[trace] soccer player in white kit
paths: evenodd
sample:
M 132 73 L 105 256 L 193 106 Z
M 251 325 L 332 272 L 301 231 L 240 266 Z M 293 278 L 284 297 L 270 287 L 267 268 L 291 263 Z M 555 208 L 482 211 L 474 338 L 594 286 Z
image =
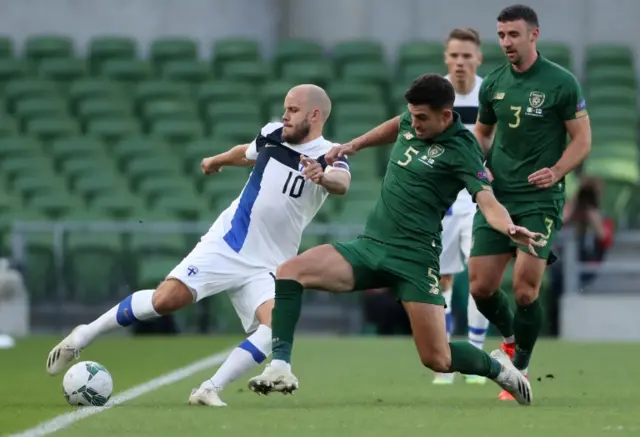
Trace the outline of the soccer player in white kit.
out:
M 479 35 L 475 30 L 458 28 L 451 31 L 447 39 L 445 49 L 445 60 L 448 70 L 447 78 L 451 81 L 456 93 L 454 110 L 459 113 L 463 122 L 468 129 L 473 130 L 478 111 L 478 96 L 482 79 L 475 73 L 481 62 L 480 41 Z M 440 261 L 441 286 L 447 307 L 446 314 L 447 333 L 450 337 L 452 329 L 452 312 L 453 275 L 463 271 L 470 254 L 472 239 L 473 218 L 476 211 L 476 206 L 467 190 L 462 190 L 442 221 L 442 251 Z M 484 344 L 489 323 L 476 307 L 474 299 L 469 296 L 467 309 L 469 342 L 482 349 Z M 454 373 L 436 373 L 433 384 L 452 384 L 454 380 Z M 467 383 L 485 384 L 486 378 L 475 375 L 467 375 L 465 379 Z
M 202 169 L 207 174 L 217 173 L 225 166 L 255 166 L 241 194 L 219 217 L 197 245 L 168 275 L 156 290 L 141 290 L 132 294 L 90 324 L 78 326 L 49 353 L 46 367 L 49 374 L 58 375 L 99 335 L 120 327 L 126 327 L 139 320 L 146 320 L 168 314 L 207 297 L 226 291 L 249 337 L 236 347 L 211 379 L 192 391 L 189 403 L 195 405 L 226 406 L 218 394 L 224 387 L 247 371 L 262 363 L 271 352 L 271 315 L 275 294 L 275 271 L 280 264 L 297 255 L 303 230 L 313 218 L 329 194 L 345 194 L 350 184 L 350 172 L 346 159 L 327 166 L 324 155 L 334 145 L 322 136 L 323 127 L 331 111 L 331 102 L 323 89 L 314 85 L 301 85 L 291 89 L 285 99 L 282 123 L 268 123 L 251 144 L 237 146 L 226 152 L 203 160 Z

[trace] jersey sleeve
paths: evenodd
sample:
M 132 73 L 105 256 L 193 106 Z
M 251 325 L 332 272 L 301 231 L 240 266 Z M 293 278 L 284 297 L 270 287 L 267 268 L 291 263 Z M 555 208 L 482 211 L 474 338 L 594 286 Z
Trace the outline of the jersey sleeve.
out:
M 563 120 L 567 121 L 576 119 L 587 116 L 587 106 L 583 94 L 582 89 L 576 78 L 572 75 L 569 81 L 562 86 L 560 91 L 561 95 L 559 101 L 560 106 L 559 110 Z
M 331 165 L 327 165 L 325 169 L 325 172 L 337 171 L 347 172 L 350 176 L 350 169 L 348 160 L 346 156 L 343 156 L 339 158 Z
M 488 125 L 494 125 L 497 121 L 497 117 L 491 104 L 492 100 L 491 91 L 489 81 L 485 80 L 484 79 L 480 87 L 478 98 L 478 121 L 483 124 Z
M 479 145 L 477 145 L 478 150 L 477 153 L 459 153 L 456 161 L 454 170 L 458 179 L 462 181 L 465 187 L 474 200 L 477 193 L 484 190 L 492 190 L 488 175 L 482 160 L 482 153 Z
M 258 156 L 260 149 L 264 146 L 265 142 L 265 136 L 269 134 L 282 127 L 282 123 L 277 122 L 273 122 L 267 124 L 262 128 L 260 132 L 253 141 L 249 144 L 247 149 L 245 153 L 245 157 L 250 160 L 256 160 Z
M 258 152 L 257 141 L 259 139 L 260 135 L 258 135 L 248 146 L 248 147 L 245 153 L 245 157 L 250 160 L 254 161 L 256 160 L 258 156 Z

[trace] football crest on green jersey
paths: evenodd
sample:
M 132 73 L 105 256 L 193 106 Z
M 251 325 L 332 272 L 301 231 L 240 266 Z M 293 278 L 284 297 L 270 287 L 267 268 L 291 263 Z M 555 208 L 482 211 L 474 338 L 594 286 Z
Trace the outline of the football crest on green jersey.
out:
M 532 108 L 536 109 L 541 107 L 543 104 L 545 100 L 545 94 L 541 92 L 537 91 L 534 91 L 530 93 L 529 98 L 529 102 Z
M 429 148 L 427 152 L 427 156 L 432 159 L 437 157 L 443 154 L 444 153 L 444 149 L 441 145 L 437 144 L 432 144 Z

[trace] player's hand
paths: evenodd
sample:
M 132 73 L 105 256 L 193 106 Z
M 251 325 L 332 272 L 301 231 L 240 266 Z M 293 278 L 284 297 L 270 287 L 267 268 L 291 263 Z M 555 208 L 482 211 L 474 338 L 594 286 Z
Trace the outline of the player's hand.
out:
M 543 234 L 530 231 L 526 228 L 520 226 L 514 225 L 510 225 L 508 228 L 508 233 L 510 238 L 517 243 L 523 245 L 527 246 L 529 250 L 532 255 L 537 256 L 535 249 L 535 247 L 545 247 L 548 241 L 544 239 Z
M 530 175 L 528 178 L 529 183 L 535 185 L 539 188 L 544 189 L 552 187 L 558 180 L 558 176 L 553 169 L 549 168 L 544 168 L 537 171 Z
M 304 167 L 302 173 L 306 181 L 307 180 L 311 180 L 317 184 L 321 184 L 324 175 L 324 171 L 321 165 L 315 160 L 305 156 L 301 156 L 301 162 Z
M 217 173 L 221 171 L 222 170 L 222 166 L 218 165 L 215 163 L 215 159 L 212 157 L 207 157 L 209 158 L 204 158 L 201 163 L 201 169 L 203 173 L 203 174 L 208 175 Z
M 328 165 L 331 165 L 340 158 L 344 156 L 350 156 L 354 155 L 357 151 L 356 145 L 352 141 L 344 144 L 340 145 L 333 146 L 328 153 L 325 154 L 325 159 Z

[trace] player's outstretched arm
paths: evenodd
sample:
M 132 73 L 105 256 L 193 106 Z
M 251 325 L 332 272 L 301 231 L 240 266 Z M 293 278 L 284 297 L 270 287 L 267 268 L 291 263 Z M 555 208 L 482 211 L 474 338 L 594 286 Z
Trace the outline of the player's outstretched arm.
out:
M 528 246 L 530 252 L 535 255 L 535 246 L 542 247 L 546 244 L 542 234 L 529 231 L 528 229 L 515 225 L 511 219 L 510 215 L 506 208 L 496 199 L 492 191 L 487 189 L 479 192 L 475 195 L 475 200 L 482 213 L 489 224 L 491 226 L 498 231 L 508 236 L 517 243 Z
M 369 131 L 361 136 L 354 139 L 345 144 L 334 146 L 325 156 L 326 161 L 330 166 L 338 159 L 343 156 L 352 156 L 358 151 L 368 147 L 392 144 L 396 139 L 399 132 L 400 116 L 396 116 Z
M 301 156 L 301 162 L 304 166 L 303 173 L 305 179 L 310 179 L 315 183 L 324 187 L 330 194 L 337 195 L 345 195 L 349 188 L 351 179 L 350 174 L 348 171 L 339 168 L 327 167 L 326 172 L 317 161 L 307 157 Z
M 225 152 L 212 157 L 204 158 L 201 165 L 202 170 L 204 174 L 211 174 L 219 172 L 225 166 L 247 166 L 254 165 L 255 161 L 247 158 L 246 155 L 249 145 L 245 144 L 243 145 L 238 145 Z

